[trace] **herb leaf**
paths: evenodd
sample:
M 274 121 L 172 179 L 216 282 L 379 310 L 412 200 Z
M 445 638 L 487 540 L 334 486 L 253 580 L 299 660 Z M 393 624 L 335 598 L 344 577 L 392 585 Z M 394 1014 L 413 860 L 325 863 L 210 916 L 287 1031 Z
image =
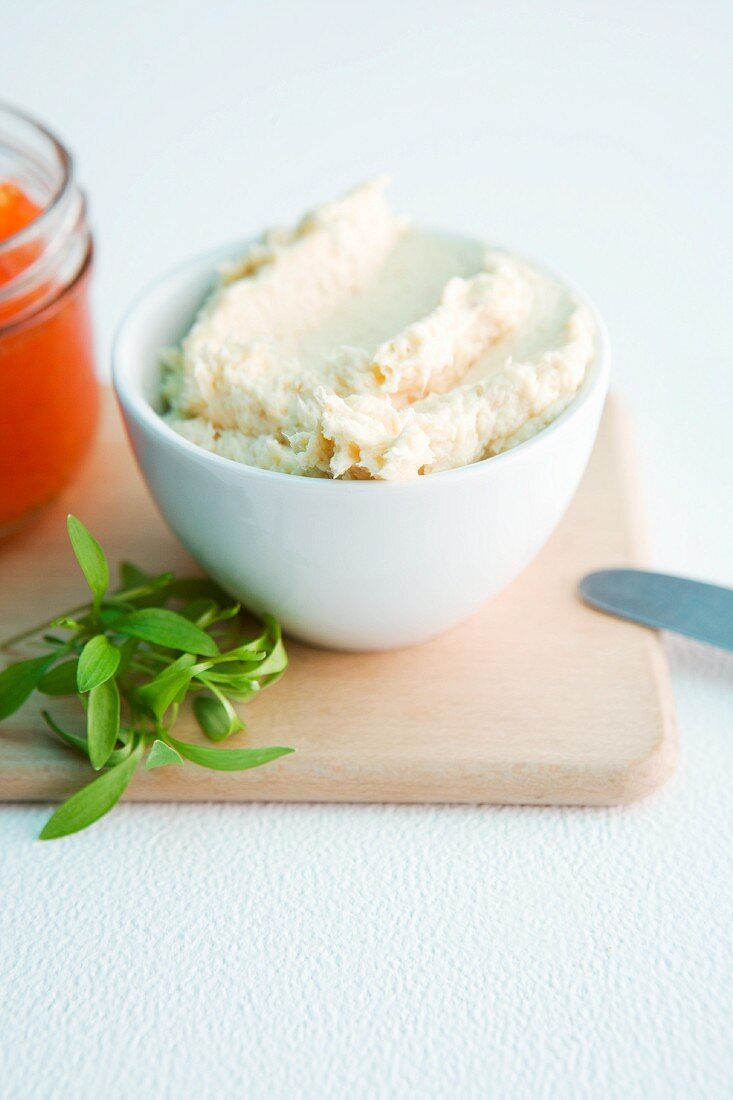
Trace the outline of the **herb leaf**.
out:
M 199 765 L 213 770 L 230 771 L 244 770 L 260 766 L 295 751 L 291 747 L 273 747 L 242 749 L 216 749 L 199 746 L 180 741 L 168 735 L 167 740 L 181 755 Z
M 100 634 L 94 636 L 85 645 L 78 660 L 77 683 L 79 692 L 87 692 L 114 676 L 120 663 L 121 652 L 107 640 L 105 635 Z
M 99 770 L 107 761 L 116 743 L 120 730 L 120 695 L 114 679 L 102 681 L 90 690 L 87 716 L 87 737 L 90 761 L 95 770 Z
M 268 676 L 268 683 L 272 683 L 284 673 L 288 663 L 288 657 L 282 641 L 281 629 L 279 624 L 271 615 L 263 615 L 263 621 L 266 626 L 266 636 L 271 644 L 271 649 L 268 655 L 257 670 L 257 677 Z
M 47 711 L 42 711 L 41 715 L 48 726 L 64 743 L 73 748 L 88 759 L 90 754 L 87 740 L 60 727 Z M 113 751 L 107 761 L 109 767 L 117 764 L 128 757 L 132 748 L 132 737 L 130 737 L 125 745 Z M 127 735 L 121 732 L 121 736 Z
M 139 586 L 147 584 L 153 579 L 153 575 L 130 562 L 122 561 L 119 566 L 119 570 L 120 582 L 125 589 Z
M 41 714 L 44 720 L 51 730 L 65 743 L 89 759 L 89 749 L 87 740 L 77 735 L 64 730 L 58 725 L 48 712 L 44 710 Z
M 184 654 L 171 665 L 167 667 L 151 681 L 138 689 L 138 697 L 150 710 L 157 719 L 162 719 L 166 711 L 176 699 L 181 691 L 187 687 L 191 680 L 196 658 L 189 654 Z
M 20 708 L 36 687 L 46 671 L 57 657 L 58 653 L 13 663 L 0 673 L 0 720 L 4 719 Z
M 198 654 L 212 657 L 219 655 L 219 648 L 212 637 L 182 615 L 165 608 L 146 608 L 135 611 L 115 622 L 114 627 L 115 632 L 190 654 Z
M 40 834 L 40 839 L 44 840 L 53 839 L 69 835 L 91 825 L 111 809 L 118 801 L 131 780 L 141 757 L 144 744 L 140 740 L 126 760 L 112 768 L 80 790 L 59 807 L 47 822 Z
M 98 609 L 107 589 L 109 581 L 109 570 L 105 555 L 100 545 L 78 518 L 70 514 L 67 518 L 68 533 L 76 558 L 92 593 L 95 609 Z
M 182 609 L 181 614 L 188 620 L 195 623 L 201 627 L 205 627 L 214 621 L 215 616 L 218 611 L 218 605 L 212 600 L 204 598 L 198 598 L 192 600 Z
M 194 713 L 199 725 L 204 733 L 213 741 L 221 741 L 244 728 L 244 724 L 234 710 L 227 698 L 211 686 L 212 695 L 203 695 L 196 698 L 193 704 Z
M 139 644 L 137 640 L 133 638 L 129 638 L 119 646 L 120 657 L 120 662 L 118 668 L 118 673 L 120 674 L 127 671 L 134 657 L 137 648 Z
M 202 598 L 208 598 L 223 606 L 231 599 L 221 588 L 208 578 L 188 578 L 174 579 L 170 585 L 170 591 L 173 596 L 183 599 Z
M 74 658 L 57 665 L 44 674 L 37 685 L 37 689 L 44 694 L 55 696 L 73 695 L 77 693 L 77 674 L 78 660 Z
M 169 765 L 180 765 L 184 763 L 183 759 L 177 751 L 169 745 L 157 738 L 153 744 L 146 759 L 145 765 L 145 769 L 149 770 L 157 767 Z

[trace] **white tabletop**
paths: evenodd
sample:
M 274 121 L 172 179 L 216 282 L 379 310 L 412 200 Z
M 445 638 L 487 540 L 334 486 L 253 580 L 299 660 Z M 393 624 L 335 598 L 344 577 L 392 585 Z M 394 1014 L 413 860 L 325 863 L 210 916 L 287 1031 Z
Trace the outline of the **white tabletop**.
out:
M 0 809 L 0 1093 L 4 1097 L 241 1097 L 283 1100 L 300 1097 L 719 1098 L 733 1093 L 733 946 L 733 656 L 677 641 L 669 646 L 681 734 L 680 772 L 665 791 L 643 804 L 615 810 L 311 806 L 155 806 L 122 808 L 86 834 L 46 845 L 35 842 L 47 807 Z M 380 170 L 392 172 L 395 204 L 422 222 L 484 235 L 542 258 L 580 283 L 604 311 L 615 348 L 615 384 L 635 412 L 655 565 L 733 584 L 732 276 L 731 9 L 728 3 L 546 2 L 256 3 L 130 0 L 125 5 L 32 0 L 7 6 L 0 41 L 1 93 L 45 118 L 75 149 L 97 233 L 96 314 L 102 364 L 119 314 L 146 279 L 192 253 L 278 222 Z

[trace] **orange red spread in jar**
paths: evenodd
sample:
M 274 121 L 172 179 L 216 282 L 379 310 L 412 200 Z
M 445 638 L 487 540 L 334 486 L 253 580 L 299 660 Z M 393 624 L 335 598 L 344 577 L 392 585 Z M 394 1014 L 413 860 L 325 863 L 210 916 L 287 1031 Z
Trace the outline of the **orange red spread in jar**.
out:
M 87 298 L 91 253 L 82 200 L 79 209 L 71 208 L 69 217 L 45 218 L 51 207 L 44 208 L 14 180 L 0 180 L 0 537 L 56 495 L 81 461 L 93 435 L 98 413 L 98 387 L 94 372 L 92 337 Z M 51 201 L 59 206 L 57 195 Z
M 17 186 L 9 181 L 0 181 L 0 242 L 4 242 L 27 227 L 41 212 L 41 208 Z M 0 255 L 0 284 L 6 283 L 17 274 L 34 259 L 34 251 L 19 245 L 16 249 L 12 249 L 5 255 Z

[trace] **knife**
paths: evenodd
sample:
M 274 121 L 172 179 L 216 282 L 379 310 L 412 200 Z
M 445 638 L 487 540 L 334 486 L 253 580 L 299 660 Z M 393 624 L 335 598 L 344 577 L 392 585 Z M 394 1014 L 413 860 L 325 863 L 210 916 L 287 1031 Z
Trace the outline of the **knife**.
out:
M 587 603 L 598 609 L 647 626 L 675 632 L 729 650 L 733 650 L 733 589 L 675 576 L 632 569 L 609 569 L 588 574 L 580 583 L 580 593 Z

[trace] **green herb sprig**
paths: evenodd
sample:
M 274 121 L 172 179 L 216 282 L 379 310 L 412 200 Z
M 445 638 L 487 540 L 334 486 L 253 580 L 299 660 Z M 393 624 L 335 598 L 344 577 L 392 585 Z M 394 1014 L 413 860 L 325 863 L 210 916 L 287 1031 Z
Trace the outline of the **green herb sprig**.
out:
M 151 574 L 128 562 L 120 566 L 120 587 L 109 593 L 109 565 L 100 545 L 78 518 L 69 514 L 67 524 L 72 548 L 93 597 L 90 601 L 3 643 L 5 650 L 29 640 L 46 651 L 41 655 L 17 661 L 0 673 L 0 722 L 18 709 L 35 690 L 52 697 L 76 695 L 86 715 L 86 737 L 67 731 L 45 709 L 41 714 L 53 733 L 103 773 L 68 799 L 50 817 L 39 836 L 45 840 L 69 835 L 94 823 L 117 803 L 141 762 L 148 769 L 191 762 L 209 769 L 233 771 L 259 767 L 295 750 L 285 747 L 223 749 L 205 747 L 176 739 L 171 733 L 183 702 L 191 695 L 194 715 L 205 736 L 218 743 L 245 728 L 232 702 L 246 702 L 284 673 L 288 659 L 277 620 L 265 614 L 262 633 L 254 639 L 241 639 L 236 621 L 240 610 L 218 586 L 206 578 L 177 579 L 172 573 Z

